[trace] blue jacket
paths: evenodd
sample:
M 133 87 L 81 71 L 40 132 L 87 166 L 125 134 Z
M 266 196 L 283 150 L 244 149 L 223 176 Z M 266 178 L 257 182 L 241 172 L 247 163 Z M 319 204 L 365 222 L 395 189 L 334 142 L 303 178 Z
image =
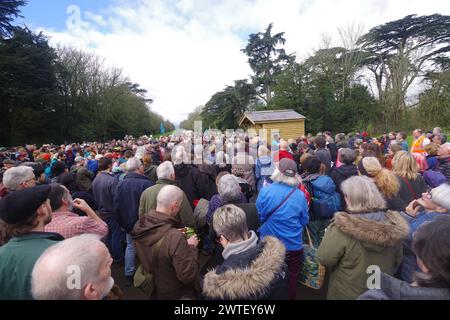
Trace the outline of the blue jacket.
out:
M 52 174 L 51 169 L 52 171 L 52 166 L 57 162 L 59 161 L 55 159 L 53 159 L 50 163 L 45 170 L 45 172 L 44 172 L 47 178 L 51 179 L 52 178 Z
M 422 212 L 414 218 L 404 214 L 401 215 L 407 219 L 410 224 L 410 229 L 408 237 L 403 242 L 403 256 L 402 265 L 400 266 L 399 275 L 402 280 L 407 282 L 412 283 L 414 273 L 419 270 L 416 260 L 416 256 L 412 249 L 412 245 L 414 232 L 418 230 L 425 222 L 430 222 L 434 220 L 445 213 L 436 213 L 438 212 L 428 213 Z
M 314 196 L 320 199 L 325 199 L 329 197 L 334 195 L 336 193 L 336 186 L 331 178 L 328 176 L 321 175 L 316 179 L 312 181 L 312 183 L 314 190 Z
M 266 221 L 268 215 L 273 210 L 289 195 L 293 187 L 278 183 L 274 183 L 269 186 L 262 189 L 258 197 L 256 204 L 257 209 L 261 226 L 258 230 L 262 239 L 270 234 L 282 241 L 286 247 L 286 251 L 297 251 L 303 249 L 303 243 L 302 239 L 303 231 L 303 227 L 307 225 L 309 221 L 307 202 L 303 193 L 298 188 L 284 204 Z
M 120 225 L 124 228 L 127 233 L 131 232 L 135 224 L 139 218 L 139 207 L 141 195 L 146 189 L 154 185 L 154 183 L 148 178 L 146 176 L 134 173 L 128 173 L 118 185 L 114 197 L 114 211 L 118 216 Z
M 270 177 L 273 173 L 275 169 L 275 166 L 270 155 L 263 157 L 257 159 L 256 162 L 255 171 L 255 175 L 257 182 L 257 190 L 258 192 L 262 189 L 263 185 L 265 179 Z
M 341 196 L 336 190 L 336 186 L 332 179 L 328 176 L 313 174 L 304 179 L 304 183 L 310 182 L 312 186 L 314 198 L 313 201 L 321 200 L 325 201 L 331 211 L 329 212 L 336 212 L 342 209 Z M 312 218 L 316 219 L 319 217 L 314 217 Z
M 93 173 L 95 174 L 93 175 L 97 175 L 98 171 L 98 161 L 94 159 L 93 160 L 89 160 L 87 164 L 87 169 Z
M 102 219 L 107 221 L 112 218 L 116 218 L 116 215 L 114 215 L 114 198 L 118 182 L 110 173 L 104 172 L 100 172 L 93 181 L 92 188 L 94 198 L 98 205 L 100 215 Z

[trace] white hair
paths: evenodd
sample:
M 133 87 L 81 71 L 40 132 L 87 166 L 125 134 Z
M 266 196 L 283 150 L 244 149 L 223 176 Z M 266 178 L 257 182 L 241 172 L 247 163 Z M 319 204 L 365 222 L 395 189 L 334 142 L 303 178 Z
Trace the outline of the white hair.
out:
M 140 160 L 136 157 L 133 157 L 129 159 L 126 164 L 126 168 L 127 172 L 131 173 L 137 171 L 142 164 Z
M 302 181 L 300 177 L 296 173 L 295 177 L 289 177 L 282 174 L 278 168 L 275 168 L 275 169 L 271 177 L 271 179 L 274 183 L 275 182 L 287 185 L 292 187 L 299 186 Z
M 234 241 L 243 240 L 248 233 L 248 229 L 246 215 L 244 211 L 240 208 L 233 205 L 226 205 L 217 209 L 214 214 L 213 219 L 213 228 L 217 235 L 222 235 L 230 241 Z
M 171 179 L 175 174 L 174 168 L 172 163 L 168 161 L 166 161 L 159 165 L 157 169 L 157 175 L 158 179 Z
M 27 181 L 35 178 L 34 172 L 32 168 L 27 166 L 22 166 L 20 167 L 14 167 L 8 170 L 4 173 L 3 179 L 3 183 L 6 188 L 10 191 L 15 191 L 19 189 L 20 185 L 21 184 Z
M 268 155 L 269 153 L 269 151 L 267 147 L 263 145 L 261 145 L 258 149 L 258 157 L 264 157 Z
M 375 212 L 386 208 L 386 202 L 383 197 L 378 188 L 373 180 L 365 176 L 353 176 L 344 181 L 341 185 L 341 189 L 346 199 L 347 205 L 347 210 L 351 212 L 358 213 Z
M 105 245 L 100 241 L 100 237 L 92 234 L 85 234 L 65 240 L 48 248 L 40 257 L 34 266 L 31 277 L 31 290 L 35 299 L 40 300 L 79 300 L 83 298 L 83 289 L 90 283 L 94 283 L 98 281 L 103 261 L 99 257 L 100 247 Z M 68 287 L 71 275 L 76 271 L 80 276 L 80 287 L 72 289 Z
M 223 202 L 227 202 L 236 201 L 241 199 L 241 189 L 239 184 L 236 179 L 234 175 L 227 174 L 222 177 L 219 181 L 218 186 L 218 192 Z
M 172 160 L 174 165 L 182 164 L 183 163 L 188 164 L 189 162 L 188 153 L 187 155 L 186 149 L 182 146 L 180 145 L 175 148 L 174 149 L 172 153 Z

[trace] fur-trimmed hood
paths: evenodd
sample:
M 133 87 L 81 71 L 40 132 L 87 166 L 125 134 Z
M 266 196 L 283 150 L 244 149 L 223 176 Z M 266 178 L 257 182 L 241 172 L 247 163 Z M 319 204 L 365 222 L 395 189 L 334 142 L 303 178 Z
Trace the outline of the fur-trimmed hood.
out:
M 249 299 L 256 299 L 268 295 L 270 288 L 277 279 L 279 273 L 283 271 L 286 249 L 282 242 L 273 237 L 269 236 L 264 238 L 261 244 L 263 247 L 261 252 L 247 267 L 243 268 L 238 267 L 229 269 L 222 273 L 218 273 L 217 269 L 212 270 L 205 275 L 203 283 L 203 293 L 206 299 L 228 300 Z
M 334 222 L 336 227 L 345 234 L 363 243 L 366 248 L 376 250 L 376 247 L 380 248 L 393 247 L 399 244 L 403 239 L 407 238 L 409 231 L 409 223 L 396 211 L 387 211 L 384 215 L 386 219 L 383 221 L 378 221 L 367 218 L 362 215 L 349 214 L 344 212 L 335 213 Z

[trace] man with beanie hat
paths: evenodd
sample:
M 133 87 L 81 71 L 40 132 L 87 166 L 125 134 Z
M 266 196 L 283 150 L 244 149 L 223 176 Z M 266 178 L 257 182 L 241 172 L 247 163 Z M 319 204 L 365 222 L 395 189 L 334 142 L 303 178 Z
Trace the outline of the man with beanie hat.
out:
M 4 246 L 0 247 L 0 300 L 32 300 L 30 281 L 32 270 L 36 261 L 45 250 L 52 245 L 64 239 L 58 234 L 44 232 L 44 226 L 50 222 L 52 218 L 52 212 L 48 198 L 52 187 L 46 185 L 15 191 L 0 201 L 0 217 L 7 225 L 7 232 L 12 238 Z
M 416 257 L 412 249 L 412 242 L 414 232 L 421 228 L 425 223 L 433 221 L 438 217 L 444 215 L 449 215 L 450 211 L 450 184 L 442 184 L 429 192 L 423 193 L 421 198 L 413 201 L 407 207 L 402 215 L 407 219 L 410 225 L 410 230 L 408 238 L 403 242 L 403 261 L 399 271 L 400 278 L 405 281 L 410 282 L 411 284 L 414 272 L 419 271 L 416 260 Z

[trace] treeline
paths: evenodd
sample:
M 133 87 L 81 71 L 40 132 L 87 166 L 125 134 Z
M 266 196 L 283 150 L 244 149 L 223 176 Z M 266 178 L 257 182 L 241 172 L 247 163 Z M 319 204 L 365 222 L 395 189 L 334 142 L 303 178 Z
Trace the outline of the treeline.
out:
M 120 69 L 106 66 L 103 59 L 91 53 L 68 47 L 56 48 L 50 47 L 44 33 L 36 34 L 26 28 L 13 26 L 11 17 L 20 15 L 19 6 L 27 3 L 23 1 L 12 1 L 2 4 L 0 22 L 0 145 L 20 145 L 26 143 L 58 143 L 78 141 L 104 141 L 115 138 L 123 138 L 127 133 L 135 136 L 158 133 L 163 122 L 167 131 L 175 130 L 173 124 L 151 111 L 150 106 L 153 101 L 147 97 L 147 91 L 125 77 Z M 8 4 L 10 10 L 4 10 Z
M 272 23 L 265 31 L 250 35 L 248 44 L 242 51 L 249 57 L 248 61 L 254 73 L 250 79 L 240 80 L 213 95 L 205 105 L 191 113 L 182 127 L 189 129 L 194 119 L 202 119 L 205 127 L 209 126 L 220 129 L 237 128 L 240 117 L 245 111 L 279 109 L 293 109 L 307 117 L 307 130 L 314 132 L 326 130 L 341 132 L 363 129 L 376 133 L 394 129 L 408 130 L 415 127 L 430 128 L 434 126 L 448 127 L 450 122 L 450 17 L 436 14 L 427 16 L 410 16 L 378 26 L 365 33 L 357 25 L 339 29 L 338 46 L 332 45 L 332 39 L 324 38 L 322 48 L 299 63 L 294 54 L 287 54 L 283 48 L 286 41 L 284 33 L 272 34 Z

